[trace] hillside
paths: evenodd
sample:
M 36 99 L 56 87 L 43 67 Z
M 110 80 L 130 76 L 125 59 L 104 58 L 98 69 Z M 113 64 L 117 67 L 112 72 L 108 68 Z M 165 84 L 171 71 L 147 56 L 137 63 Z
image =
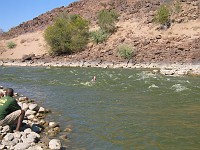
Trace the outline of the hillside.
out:
M 173 21 L 169 29 L 159 30 L 160 25 L 155 24 L 153 21 L 156 11 L 162 3 L 160 0 L 103 0 L 99 1 L 95 0 L 81 0 L 81 1 L 73 3 L 66 7 L 56 8 L 29 21 L 25 22 L 14 28 L 13 28 L 8 32 L 1 35 L 0 48 L 0 59 L 21 59 L 23 55 L 35 54 L 37 59 L 44 59 L 50 61 L 53 59 L 59 60 L 63 59 L 71 61 L 110 61 L 121 62 L 126 61 L 119 57 L 117 50 L 117 47 L 121 44 L 127 44 L 135 47 L 135 54 L 131 60 L 133 63 L 156 62 L 168 62 L 172 63 L 181 62 L 200 62 L 200 4 L 199 0 L 180 0 L 181 10 L 179 13 L 175 13 L 170 17 Z M 119 21 L 117 24 L 117 31 L 105 42 L 98 45 L 91 43 L 89 43 L 87 48 L 83 52 L 68 56 L 52 58 L 46 54 L 48 49 L 43 38 L 43 32 L 46 26 L 52 23 L 53 19 L 62 12 L 67 12 L 72 14 L 76 13 L 80 14 L 91 22 L 91 30 L 97 27 L 97 12 L 103 9 L 115 9 L 120 15 Z M 14 41 L 17 45 L 17 47 L 13 49 L 8 49 L 5 44 L 9 41 Z

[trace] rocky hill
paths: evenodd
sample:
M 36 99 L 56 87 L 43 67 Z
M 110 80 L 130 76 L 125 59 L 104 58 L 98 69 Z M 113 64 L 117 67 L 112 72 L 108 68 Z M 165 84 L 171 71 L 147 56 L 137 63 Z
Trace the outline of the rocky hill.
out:
M 103 0 L 99 1 L 95 0 L 81 0 L 81 1 L 73 3 L 66 7 L 56 8 L 29 21 L 23 23 L 16 27 L 11 29 L 9 32 L 2 34 L 0 46 L 1 54 L 0 59 L 5 58 L 7 50 L 5 46 L 6 39 L 16 39 L 20 36 L 39 32 L 42 38 L 42 33 L 46 26 L 52 23 L 52 22 L 60 13 L 65 12 L 72 14 L 79 14 L 91 21 L 91 29 L 96 27 L 97 23 L 97 12 L 103 9 L 115 9 L 120 15 L 119 21 L 117 24 L 117 31 L 112 35 L 109 38 L 106 42 L 97 45 L 92 43 L 89 43 L 87 48 L 82 52 L 77 54 L 63 57 L 65 60 L 74 61 L 92 61 L 96 60 L 103 61 L 126 61 L 119 57 L 117 50 L 117 47 L 121 44 L 126 44 L 131 45 L 135 49 L 133 58 L 130 60 L 135 63 L 152 62 L 196 62 L 200 61 L 200 0 L 180 0 L 180 12 L 171 14 L 171 18 L 172 22 L 170 28 L 166 29 L 161 29 L 161 26 L 154 23 L 153 19 L 158 9 L 163 2 L 171 3 L 173 6 L 173 0 Z M 10 51 L 9 55 L 13 55 L 6 58 L 13 58 L 15 51 Z M 44 52 L 45 46 L 41 48 L 41 45 L 37 48 Z M 35 44 L 41 40 L 32 38 Z M 20 41 L 18 45 L 22 44 L 27 45 Z M 57 57 L 56 59 L 61 59 L 63 58 Z M 26 48 L 30 48 L 30 46 Z

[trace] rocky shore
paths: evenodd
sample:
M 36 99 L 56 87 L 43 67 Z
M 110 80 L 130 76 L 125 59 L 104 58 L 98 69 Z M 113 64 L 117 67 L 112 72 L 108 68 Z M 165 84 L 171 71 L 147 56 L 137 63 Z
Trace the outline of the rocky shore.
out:
M 156 63 L 139 63 L 141 64 L 133 63 L 128 61 L 124 62 L 113 62 L 103 61 L 105 62 L 99 61 L 52 61 L 48 62 L 42 61 L 31 61 L 33 60 L 27 61 L 23 61 L 25 62 L 19 61 L 12 61 L 14 60 L 7 61 L 2 61 L 4 60 L 0 61 L 0 66 L 30 66 L 34 67 L 38 66 L 51 67 L 89 67 L 108 68 L 117 68 L 134 69 L 141 68 L 148 69 L 152 69 L 153 72 L 157 72 L 163 75 L 174 76 L 192 75 L 199 76 L 200 74 L 200 63 L 162 63 L 164 62 Z
M 22 127 L 20 132 L 18 132 L 14 131 L 15 127 L 9 126 L 0 126 L 0 139 L 1 137 L 0 145 L 0 149 L 26 150 L 42 150 L 47 149 L 45 150 L 52 149 L 65 149 L 65 148 L 62 144 L 62 140 L 67 140 L 67 132 L 70 132 L 71 130 L 70 128 L 66 128 L 63 132 L 62 136 L 61 136 L 57 138 L 58 133 L 61 133 L 61 130 L 59 124 L 55 122 L 45 120 L 46 115 L 52 111 L 40 106 L 32 100 L 27 97 L 20 95 L 16 92 L 14 97 L 23 110 L 25 110 L 25 118 L 24 118 Z M 0 88 L 1 93 L 3 89 L 2 85 Z

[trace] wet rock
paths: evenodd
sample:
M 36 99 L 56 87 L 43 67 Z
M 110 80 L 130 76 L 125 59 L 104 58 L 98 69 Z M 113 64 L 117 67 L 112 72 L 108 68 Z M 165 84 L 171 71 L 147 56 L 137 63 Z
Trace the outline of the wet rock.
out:
M 59 124 L 55 122 L 49 122 L 49 126 L 50 128 L 54 128 L 58 126 L 59 126 Z
M 67 135 L 62 135 L 58 137 L 63 140 L 67 140 L 68 139 Z
M 44 107 L 40 107 L 38 111 L 40 113 L 45 113 L 45 111 L 46 111 Z
M 47 134 L 50 136 L 55 136 L 56 135 L 61 131 L 59 127 L 54 127 L 56 128 L 50 128 L 52 129 L 48 130 Z

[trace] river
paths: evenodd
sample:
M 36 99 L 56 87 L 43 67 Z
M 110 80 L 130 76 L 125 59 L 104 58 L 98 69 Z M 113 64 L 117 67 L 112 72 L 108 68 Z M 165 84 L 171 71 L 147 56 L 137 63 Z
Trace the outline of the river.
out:
M 75 68 L 37 67 L 0 67 L 0 85 L 14 88 L 16 92 L 22 93 L 30 98 L 35 100 L 41 105 L 52 110 L 52 112 L 49 117 L 60 124 L 62 129 L 70 125 L 74 130 L 68 135 L 70 141 L 64 142 L 64 145 L 69 145 L 67 149 L 78 150 L 147 150 L 198 150 L 200 146 L 200 77 L 189 76 L 181 77 L 169 77 L 158 74 L 153 74 L 151 70 L 137 69 L 112 69 L 90 68 Z M 90 82 L 95 74 L 97 78 L 96 82 Z

